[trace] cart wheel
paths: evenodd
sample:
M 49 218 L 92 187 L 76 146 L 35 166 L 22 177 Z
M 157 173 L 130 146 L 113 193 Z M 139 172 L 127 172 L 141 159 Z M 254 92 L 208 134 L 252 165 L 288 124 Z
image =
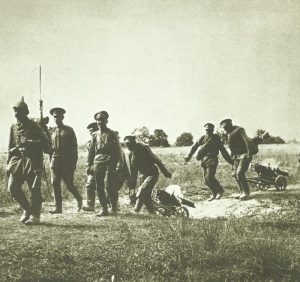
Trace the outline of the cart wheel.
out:
M 189 218 L 189 212 L 187 208 L 185 207 L 179 207 L 178 209 L 177 207 L 176 214 L 179 216 L 185 218 Z
M 279 175 L 275 180 L 275 188 L 279 191 L 284 191 L 286 189 L 287 185 L 287 181 L 286 177 Z
M 169 217 L 170 215 L 169 211 L 162 207 L 157 207 L 156 210 L 157 215 L 166 216 L 164 217 Z
M 268 185 L 260 181 L 257 183 L 258 188 L 262 191 L 264 191 L 268 189 L 270 187 Z

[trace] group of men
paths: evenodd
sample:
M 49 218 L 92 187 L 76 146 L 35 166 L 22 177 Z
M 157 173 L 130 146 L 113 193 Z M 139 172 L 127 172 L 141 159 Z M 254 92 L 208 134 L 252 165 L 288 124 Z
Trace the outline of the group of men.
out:
M 49 110 L 57 126 L 48 129 L 35 121 L 29 118 L 29 109 L 23 98 L 13 107 L 17 123 L 11 126 L 8 150 L 7 171 L 9 177 L 8 184 L 8 189 L 12 196 L 20 205 L 23 210 L 20 222 L 29 225 L 39 224 L 42 204 L 41 182 L 43 167 L 43 153 L 50 154 L 51 181 L 54 193 L 55 207 L 50 213 L 55 214 L 62 213 L 61 181 L 63 180 L 69 190 L 77 201 L 77 210 L 95 211 L 95 197 L 97 192 L 102 211 L 95 216 L 109 216 L 108 204 L 111 206 L 111 214 L 115 215 L 118 211 L 118 190 L 126 179 L 129 188 L 134 189 L 139 183 L 134 211 L 138 213 L 144 204 L 149 213 L 154 213 L 151 197 L 152 191 L 158 179 L 159 170 L 169 179 L 172 175 L 160 160 L 147 145 L 137 142 L 134 136 L 127 136 L 123 139 L 130 152 L 127 160 L 120 144 L 118 134 L 107 127 L 109 115 L 106 111 L 100 111 L 94 115 L 95 122 L 88 125 L 87 129 L 91 132 L 91 139 L 88 144 L 87 172 L 88 180 L 86 185 L 87 197 L 87 205 L 83 206 L 82 197 L 74 184 L 74 174 L 78 158 L 78 148 L 76 136 L 74 130 L 63 122 L 66 111 L 60 107 Z M 22 184 L 27 181 L 31 197 L 30 202 L 22 189 Z
M 248 199 L 250 194 L 249 186 L 246 180 L 246 174 L 252 159 L 253 154 L 257 153 L 257 151 L 253 149 L 253 144 L 250 138 L 246 135 L 245 130 L 241 127 L 233 125 L 231 119 L 225 119 L 220 122 L 220 127 L 228 134 L 228 144 L 231 154 L 229 154 L 225 148 L 219 135 L 214 133 L 214 125 L 210 123 L 206 123 L 204 126 L 206 132 L 191 148 L 188 156 L 184 158 L 187 163 L 200 146 L 197 155 L 197 160 L 201 161 L 205 182 L 211 191 L 212 195 L 208 200 L 210 201 L 221 198 L 224 190 L 215 176 L 218 164 L 218 155 L 221 151 L 222 156 L 229 164 L 233 166 L 234 176 L 237 182 L 240 192 L 237 198 L 243 200 Z
M 94 116 L 95 121 L 87 126 L 92 138 L 88 143 L 87 172 L 88 177 L 86 185 L 87 205 L 83 206 L 82 197 L 74 184 L 74 174 L 78 158 L 78 148 L 76 136 L 74 130 L 63 123 L 66 111 L 61 108 L 54 108 L 50 110 L 56 126 L 48 129 L 46 125 L 40 124 L 28 117 L 29 109 L 23 98 L 13 107 L 17 123 L 11 126 L 8 151 L 7 172 L 9 177 L 8 188 L 12 196 L 20 205 L 24 211 L 19 222 L 29 225 L 39 224 L 42 204 L 41 183 L 43 168 L 43 153 L 50 154 L 51 183 L 54 191 L 55 207 L 50 213 L 55 214 L 62 214 L 62 206 L 61 183 L 63 179 L 68 191 L 76 198 L 78 211 L 95 211 L 95 198 L 97 193 L 102 211 L 95 215 L 101 217 L 111 214 L 115 215 L 118 211 L 118 192 L 126 179 L 129 189 L 134 189 L 138 186 L 134 211 L 138 213 L 144 204 L 149 213 L 154 213 L 151 196 L 152 191 L 158 179 L 160 170 L 165 177 L 172 178 L 171 173 L 147 145 L 137 141 L 134 135 L 125 136 L 124 141 L 130 153 L 127 158 L 122 149 L 117 132 L 112 130 L 107 127 L 109 115 L 106 111 L 97 112 Z M 243 128 L 233 125 L 231 119 L 222 120 L 220 125 L 228 135 L 228 143 L 231 155 L 226 151 L 219 135 L 214 133 L 214 125 L 208 122 L 204 126 L 206 133 L 192 146 L 188 155 L 184 158 L 187 163 L 200 146 L 197 157 L 203 168 L 205 183 L 210 188 L 212 195 L 208 200 L 221 199 L 224 190 L 215 176 L 218 164 L 218 155 L 220 151 L 224 158 L 234 169 L 234 174 L 240 190 L 239 198 L 243 200 L 247 199 L 250 193 L 245 174 L 251 161 L 253 153 L 250 142 Z M 26 180 L 31 193 L 31 202 L 27 199 L 22 187 Z M 111 213 L 109 213 L 109 204 L 111 208 Z

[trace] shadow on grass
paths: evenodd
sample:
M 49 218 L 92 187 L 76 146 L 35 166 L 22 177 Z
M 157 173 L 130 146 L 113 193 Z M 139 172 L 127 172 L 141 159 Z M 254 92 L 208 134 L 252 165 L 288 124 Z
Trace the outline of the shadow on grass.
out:
M 108 222 L 110 221 L 112 225 L 114 225 L 118 226 L 118 222 L 123 221 L 131 220 L 135 222 L 135 220 L 144 221 L 149 221 L 157 219 L 158 220 L 160 220 L 164 217 L 162 217 L 155 215 L 140 214 L 122 213 L 123 214 L 119 214 L 116 216 L 110 216 L 99 218 L 95 217 L 92 222 L 92 223 L 87 222 L 85 223 L 73 222 L 75 221 L 69 222 L 67 221 L 62 223 L 61 221 L 60 223 L 54 222 L 50 222 L 51 219 L 47 219 L 50 221 L 41 221 L 39 225 L 37 226 L 40 226 L 52 228 L 60 228 L 74 230 L 96 230 L 98 229 L 109 228 Z M 167 216 L 166 219 L 168 219 Z
M 125 219 L 129 218 L 133 219 L 146 220 L 158 218 L 163 218 L 157 215 L 145 214 L 139 213 L 141 214 L 137 213 L 133 213 L 129 212 L 128 213 L 124 213 L 120 214 L 117 215 L 117 218 L 127 218 Z
M 36 226 L 42 227 L 57 228 L 69 229 L 72 230 L 76 229 L 81 230 L 81 229 L 86 230 L 92 230 L 99 229 L 103 229 L 103 225 L 91 224 L 81 224 L 77 223 L 75 224 L 71 224 L 67 222 L 63 224 L 61 223 L 44 222 L 40 222 L 40 224 Z
M 295 231 L 300 229 L 300 222 L 264 222 L 260 224 L 263 227 L 270 227 L 278 229 L 284 231 L 294 229 L 292 230 L 296 230 Z
M 3 218 L 8 217 L 15 214 L 15 213 L 12 212 L 0 211 L 0 218 Z
M 288 200 L 300 200 L 300 193 L 295 191 L 269 191 L 271 192 L 266 191 L 265 192 L 258 194 L 253 195 L 253 199 L 254 198 L 258 200 L 271 200 L 275 201 Z

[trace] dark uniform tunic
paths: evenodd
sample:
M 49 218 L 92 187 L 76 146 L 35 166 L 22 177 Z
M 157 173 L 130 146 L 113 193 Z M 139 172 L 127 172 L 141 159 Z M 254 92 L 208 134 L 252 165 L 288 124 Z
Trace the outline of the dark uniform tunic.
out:
M 37 123 L 27 118 L 23 123 L 20 122 L 11 126 L 9 139 L 7 169 L 10 174 L 8 185 L 8 189 L 11 193 L 13 197 L 21 206 L 26 212 L 39 218 L 42 203 L 41 186 L 41 179 L 43 164 L 43 151 L 49 146 L 47 137 Z M 29 203 L 22 189 L 22 185 L 24 181 L 27 181 L 31 194 L 31 206 Z
M 222 143 L 220 136 L 216 134 L 212 134 L 211 136 L 207 135 L 204 135 L 192 146 L 187 158 L 190 159 L 200 146 L 203 146 L 199 150 L 197 154 L 197 160 L 201 160 L 201 164 L 203 168 L 204 177 L 206 185 L 209 187 L 213 195 L 216 196 L 217 193 L 223 193 L 223 189 L 219 182 L 215 177 L 216 171 L 218 164 L 218 155 L 220 151 L 224 158 L 228 163 L 233 164 L 232 160 Z
M 104 130 L 100 130 L 92 134 L 91 144 L 90 149 L 88 155 L 88 166 L 93 169 L 95 176 L 96 183 L 96 187 L 101 207 L 102 207 L 103 211 L 107 212 L 107 193 L 109 197 L 111 202 L 112 209 L 115 213 L 117 210 L 117 206 L 118 192 L 116 186 L 116 169 L 118 164 L 118 169 L 123 166 L 123 159 L 121 147 L 117 136 L 115 132 L 108 128 Z
M 170 177 L 170 172 L 166 168 L 162 162 L 151 150 L 148 146 L 142 143 L 137 142 L 135 147 L 133 151 L 129 155 L 129 161 L 130 181 L 128 182 L 131 189 L 135 186 L 138 178 L 139 186 L 138 191 L 136 196 L 138 198 L 135 209 L 138 213 L 144 204 L 149 212 L 153 213 L 153 207 L 151 198 L 151 194 L 154 187 L 158 179 L 159 175 L 158 167 L 166 177 Z
M 55 202 L 57 209 L 62 209 L 61 182 L 62 178 L 65 183 L 67 188 L 73 195 L 77 201 L 79 206 L 82 205 L 82 200 L 81 196 L 76 188 L 74 184 L 74 171 L 75 171 L 78 158 L 78 152 L 77 139 L 74 130 L 68 126 L 64 125 L 60 127 L 55 127 L 50 129 L 52 148 L 53 152 L 51 160 L 51 171 L 52 183 L 54 191 Z
M 244 192 L 247 196 L 250 193 L 249 186 L 246 180 L 246 173 L 249 167 L 252 157 L 250 154 L 245 131 L 242 127 L 234 126 L 232 131 L 228 134 L 228 143 L 234 162 L 234 174 L 240 190 L 240 192 Z

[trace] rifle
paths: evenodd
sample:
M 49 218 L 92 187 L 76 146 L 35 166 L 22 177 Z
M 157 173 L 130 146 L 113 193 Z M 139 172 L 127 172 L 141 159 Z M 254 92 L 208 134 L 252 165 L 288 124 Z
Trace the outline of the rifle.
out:
M 42 90 L 42 75 L 41 64 L 39 67 L 39 101 L 40 119 L 39 124 L 42 129 L 46 135 L 48 140 L 48 146 L 44 150 L 45 153 L 49 154 L 51 160 L 52 149 L 51 148 L 51 138 L 47 125 L 49 121 L 49 117 L 43 117 L 43 109 Z M 48 190 L 50 189 L 50 185 L 49 184 L 46 169 L 44 164 L 43 167 L 43 173 L 46 184 Z
M 39 101 L 40 117 L 40 122 L 42 126 L 43 120 L 43 103 L 41 95 L 41 85 L 42 87 L 41 83 L 42 85 L 41 74 L 41 66 L 40 64 L 39 71 L 39 91 L 40 97 Z
M 47 125 L 49 122 L 49 117 L 43 117 L 43 109 L 42 90 L 42 77 L 41 66 L 40 64 L 39 71 L 39 97 L 40 95 L 39 104 L 40 115 L 39 124 L 40 126 L 46 135 L 49 143 L 49 147 L 47 148 L 45 148 L 45 153 L 49 154 L 51 158 L 51 156 L 52 150 L 50 145 L 51 143 L 51 138 Z

